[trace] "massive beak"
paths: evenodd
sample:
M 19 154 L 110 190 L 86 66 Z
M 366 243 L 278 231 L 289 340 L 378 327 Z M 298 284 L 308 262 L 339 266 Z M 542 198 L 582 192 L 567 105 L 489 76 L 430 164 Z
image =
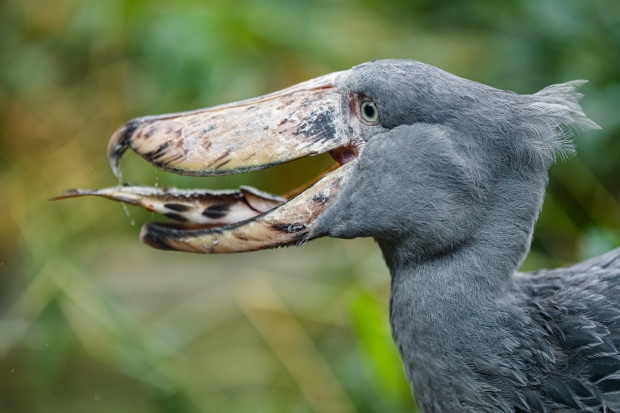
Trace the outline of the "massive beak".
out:
M 59 198 L 95 195 L 140 206 L 167 216 L 178 223 L 148 223 L 141 230 L 142 241 L 156 248 L 202 253 L 227 253 L 249 251 L 303 243 L 312 238 L 312 227 L 323 211 L 336 199 L 340 189 L 346 182 L 363 144 L 351 122 L 350 96 L 342 95 L 337 82 L 348 72 L 338 72 L 311 80 L 271 94 L 241 102 L 188 112 L 139 118 L 129 121 L 114 133 L 108 145 L 108 157 L 114 174 L 120 176 L 120 158 L 128 148 L 161 169 L 181 174 L 199 176 L 229 174 L 256 170 L 303 157 L 329 152 L 341 166 L 327 173 L 304 191 L 292 195 L 290 200 L 245 187 L 237 191 L 199 191 L 123 186 L 94 190 L 69 190 Z
M 120 156 L 129 148 L 161 169 L 185 175 L 204 176 L 245 172 L 264 168 L 299 158 L 323 153 L 336 148 L 348 146 L 350 139 L 344 131 L 341 96 L 334 83 L 343 72 L 336 72 L 297 85 L 269 95 L 230 104 L 188 112 L 138 118 L 128 122 L 115 132 L 108 145 L 108 155 L 113 172 L 118 176 Z

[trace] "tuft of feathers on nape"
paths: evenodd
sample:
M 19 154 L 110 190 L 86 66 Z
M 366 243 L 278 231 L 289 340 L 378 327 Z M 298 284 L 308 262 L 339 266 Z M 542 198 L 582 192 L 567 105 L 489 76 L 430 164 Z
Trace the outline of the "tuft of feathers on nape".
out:
M 576 154 L 573 139 L 575 132 L 581 132 L 588 129 L 600 129 L 599 125 L 586 116 L 579 102 L 584 95 L 578 89 L 588 81 L 586 80 L 576 80 L 564 83 L 551 85 L 532 95 L 535 101 L 528 106 L 532 110 L 530 127 L 536 132 L 538 140 L 536 144 L 540 150 L 545 152 L 552 162 L 557 158 L 564 160 Z

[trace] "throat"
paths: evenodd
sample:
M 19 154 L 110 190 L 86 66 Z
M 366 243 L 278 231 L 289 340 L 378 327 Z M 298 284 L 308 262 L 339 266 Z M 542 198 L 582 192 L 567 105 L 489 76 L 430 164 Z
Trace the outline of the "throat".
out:
M 463 383 L 477 388 L 476 394 L 485 394 L 484 383 L 474 383 L 464 379 L 476 376 L 471 370 L 476 363 L 475 355 L 484 349 L 483 354 L 495 354 L 502 335 L 498 335 L 498 326 L 504 326 L 522 317 L 511 296 L 511 286 L 514 274 L 529 249 L 533 228 L 542 200 L 544 185 L 542 181 L 535 191 L 531 187 L 518 199 L 508 199 L 513 194 L 501 194 L 481 214 L 484 218 L 465 241 L 439 250 L 432 254 L 424 253 L 417 240 L 404 238 L 395 243 L 377 239 L 391 272 L 392 280 L 390 303 L 390 320 L 394 339 L 398 347 L 408 377 L 415 390 L 416 400 L 429 411 L 454 411 L 435 404 L 442 399 L 449 407 L 470 405 L 462 400 L 455 400 L 457 394 L 471 394 L 471 388 L 458 392 Z M 463 409 L 458 411 L 482 411 Z
M 482 236 L 482 239 L 473 239 L 445 250 L 441 253 L 423 258 L 411 256 L 409 247 L 405 244 L 396 245 L 379 242 L 392 277 L 392 294 L 405 293 L 413 306 L 426 308 L 416 308 L 416 313 L 420 314 L 429 311 L 436 312 L 438 306 L 442 305 L 461 309 L 468 303 L 477 306 L 502 294 L 508 288 L 512 275 L 516 270 L 529 246 L 529 235 L 518 245 L 498 245 L 496 239 Z
M 424 239 L 414 232 L 395 241 L 377 239 L 392 276 L 394 290 L 404 278 L 415 287 L 415 294 L 427 304 L 430 298 L 448 295 L 461 295 L 462 303 L 472 300 L 479 300 L 487 296 L 492 297 L 504 291 L 509 284 L 514 273 L 522 262 L 530 248 L 533 230 L 543 199 L 547 174 L 537 173 L 527 179 L 517 174 L 504 178 L 491 193 L 491 197 L 474 208 L 470 215 L 471 222 L 467 226 L 468 230 L 462 230 L 462 225 L 452 230 L 448 227 L 426 233 L 439 234 L 429 239 Z M 504 188 L 512 188 L 509 193 Z M 457 238 L 452 234 L 461 234 Z

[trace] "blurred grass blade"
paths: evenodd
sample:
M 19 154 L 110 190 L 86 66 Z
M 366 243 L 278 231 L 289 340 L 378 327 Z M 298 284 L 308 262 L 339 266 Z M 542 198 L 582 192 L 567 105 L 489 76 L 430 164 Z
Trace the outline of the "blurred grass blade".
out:
M 279 359 L 300 388 L 308 403 L 315 412 L 352 413 L 357 411 L 342 385 L 320 351 L 314 344 L 310 337 L 265 278 L 257 273 L 245 277 L 241 280 L 237 289 L 236 299 L 239 306 Z
M 384 397 L 389 398 L 394 405 L 398 405 L 405 397 L 409 397 L 410 392 L 398 353 L 391 338 L 387 310 L 384 303 L 379 303 L 374 295 L 366 292 L 357 291 L 351 301 L 351 312 L 353 316 L 353 324 L 358 342 L 365 357 L 363 358 L 368 364 L 370 375 L 374 380 L 373 387 L 381 389 L 380 394 Z
M 38 317 L 49 304 L 58 294 L 64 284 L 65 280 L 55 274 L 59 273 L 53 264 L 47 264 L 34 276 L 27 287 L 20 295 L 14 303 L 0 319 L 0 355 L 0 360 L 21 340 Z

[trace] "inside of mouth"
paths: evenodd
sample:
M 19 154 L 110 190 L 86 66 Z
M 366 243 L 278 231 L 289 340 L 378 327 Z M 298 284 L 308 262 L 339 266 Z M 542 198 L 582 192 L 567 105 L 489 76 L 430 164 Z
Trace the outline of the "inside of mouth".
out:
M 130 202 L 169 218 L 171 222 L 161 223 L 170 228 L 181 229 L 196 229 L 217 228 L 245 221 L 267 212 L 267 208 L 254 208 L 253 202 L 261 202 L 260 195 L 253 201 L 248 199 L 247 186 L 255 187 L 267 197 L 271 196 L 284 198 L 277 206 L 281 205 L 298 195 L 317 182 L 328 173 L 336 169 L 356 156 L 350 149 L 340 149 L 319 155 L 307 157 L 296 160 L 261 170 L 233 175 L 199 178 L 178 175 L 166 172 L 157 172 L 157 181 L 155 186 L 171 195 L 177 197 L 177 201 L 164 203 L 157 209 L 148 207 L 149 202 L 145 196 L 142 203 Z M 198 212 L 202 221 L 198 222 L 190 217 L 196 215 L 193 211 L 199 211 L 203 206 L 195 207 L 191 210 L 169 210 L 165 208 L 175 207 L 175 202 L 179 209 L 185 205 L 184 198 L 190 194 L 198 194 L 202 189 L 187 189 L 179 190 L 166 188 L 181 188 L 196 187 L 198 178 L 202 187 L 222 189 L 241 188 L 243 202 L 255 212 L 253 217 L 246 216 L 238 220 L 234 219 L 235 215 L 228 210 L 231 204 L 223 203 L 217 203 L 204 208 L 202 215 L 215 211 L 220 207 L 223 208 L 223 218 L 209 223 L 202 222 L 205 218 Z M 113 196 L 107 198 L 122 201 L 119 197 Z M 239 209 L 234 204 L 232 210 Z M 132 171 L 125 176 L 134 175 Z M 225 213 L 230 214 L 224 218 Z
M 281 195 L 287 202 L 303 192 L 318 182 L 326 175 L 358 157 L 360 153 L 356 147 L 342 147 L 317 156 L 310 156 L 289 162 L 259 171 L 250 173 L 257 175 L 275 175 L 276 179 L 257 179 L 262 183 L 276 182 L 280 183 L 288 177 L 292 177 L 297 182 L 303 182 L 287 192 Z M 182 224 L 172 223 L 169 225 L 179 228 L 188 228 L 188 224 Z M 267 190 L 267 194 L 282 193 L 280 192 Z M 264 185 L 260 185 L 261 191 L 267 189 Z
M 144 186 L 121 183 L 117 186 L 93 190 L 69 190 L 54 199 L 62 199 L 86 196 L 97 196 L 128 204 L 139 206 L 152 213 L 148 221 L 153 219 L 152 212 L 167 217 L 171 221 L 155 224 L 174 230 L 212 229 L 218 231 L 222 228 L 240 225 L 251 222 L 284 206 L 297 197 L 294 208 L 302 208 L 289 217 L 295 221 L 295 214 L 302 214 L 320 210 L 330 196 L 329 192 L 334 184 L 333 172 L 357 157 L 359 153 L 356 147 L 343 147 L 315 156 L 310 156 L 271 167 L 256 171 L 230 175 L 200 178 L 200 187 L 209 189 L 176 189 L 196 187 L 197 178 L 165 172 L 156 171 L 154 186 Z M 128 162 L 129 176 L 144 175 L 144 169 L 134 170 L 134 162 Z M 307 192 L 312 187 L 324 178 L 326 182 Z M 129 210 L 125 207 L 125 211 L 129 215 Z M 148 179 L 141 178 L 142 183 Z
M 356 158 L 359 154 L 358 149 L 354 147 L 345 147 L 339 148 L 333 150 L 328 153 L 338 164 L 337 166 L 341 166 L 351 161 Z

